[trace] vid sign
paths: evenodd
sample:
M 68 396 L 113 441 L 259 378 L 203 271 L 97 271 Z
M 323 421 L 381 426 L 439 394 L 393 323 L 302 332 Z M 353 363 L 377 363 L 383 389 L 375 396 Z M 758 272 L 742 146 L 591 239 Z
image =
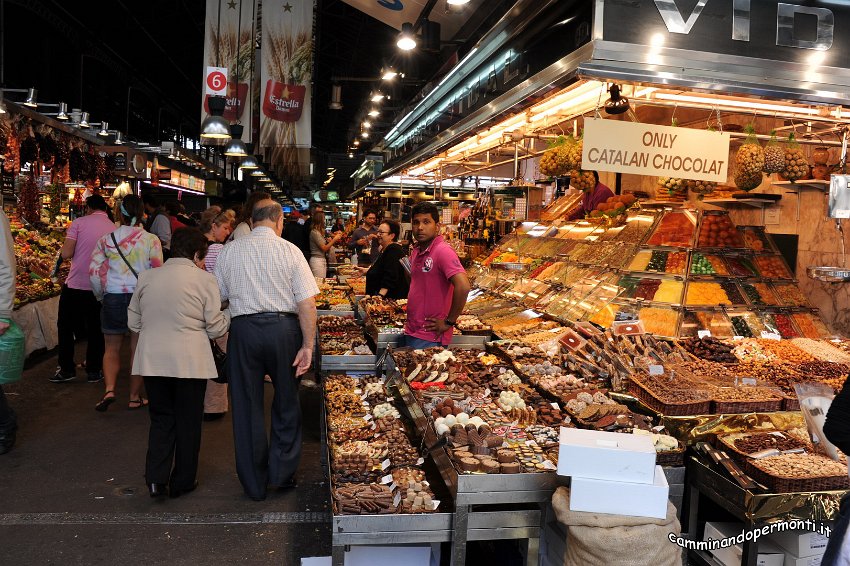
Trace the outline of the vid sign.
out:
M 661 126 L 595 118 L 587 118 L 584 125 L 582 163 L 582 168 L 588 170 L 710 181 L 723 183 L 727 182 L 730 145 L 730 134 L 681 127 Z

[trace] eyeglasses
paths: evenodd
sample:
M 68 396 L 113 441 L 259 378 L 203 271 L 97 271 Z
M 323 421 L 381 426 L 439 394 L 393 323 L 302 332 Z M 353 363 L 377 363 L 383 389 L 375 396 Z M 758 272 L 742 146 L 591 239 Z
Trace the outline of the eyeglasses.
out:
M 376 233 L 380 235 L 388 235 L 392 232 L 378 230 Z

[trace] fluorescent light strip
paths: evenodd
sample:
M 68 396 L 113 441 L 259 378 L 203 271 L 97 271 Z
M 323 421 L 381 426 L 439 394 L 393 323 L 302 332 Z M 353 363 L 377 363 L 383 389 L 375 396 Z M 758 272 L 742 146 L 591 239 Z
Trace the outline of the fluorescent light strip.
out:
M 760 110 L 772 112 L 781 112 L 806 115 L 811 116 L 816 116 L 820 114 L 819 109 L 784 105 L 754 102 L 717 98 L 702 97 L 698 96 L 676 94 L 660 93 L 654 93 L 653 98 L 661 100 L 666 100 L 680 102 L 687 102 L 733 108 L 739 108 L 749 110 Z

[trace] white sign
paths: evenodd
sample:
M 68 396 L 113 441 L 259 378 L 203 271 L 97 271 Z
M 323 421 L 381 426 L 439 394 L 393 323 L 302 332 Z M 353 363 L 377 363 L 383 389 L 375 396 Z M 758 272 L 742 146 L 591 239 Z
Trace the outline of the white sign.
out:
M 582 168 L 588 170 L 605 171 L 718 182 L 725 183 L 727 179 L 730 142 L 730 134 L 682 127 L 662 126 L 593 118 L 585 120 L 583 140 Z
M 227 94 L 227 88 L 228 82 L 227 78 L 228 74 L 228 67 L 217 67 L 209 66 L 206 68 L 205 81 L 205 94 L 223 96 Z

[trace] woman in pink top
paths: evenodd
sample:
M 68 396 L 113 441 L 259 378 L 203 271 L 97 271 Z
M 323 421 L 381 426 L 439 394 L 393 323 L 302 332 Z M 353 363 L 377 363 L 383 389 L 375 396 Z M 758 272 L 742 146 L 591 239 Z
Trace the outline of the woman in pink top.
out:
M 141 226 L 144 215 L 144 210 L 140 198 L 134 195 L 127 195 L 123 200 L 120 207 L 122 225 L 114 231 L 100 239 L 96 245 L 89 268 L 89 275 L 92 291 L 97 299 L 102 301 L 101 323 L 105 341 L 105 351 L 103 361 L 105 392 L 101 400 L 96 404 L 95 409 L 100 412 L 106 411 L 115 400 L 115 388 L 120 367 L 120 350 L 124 337 L 129 332 L 127 309 L 137 284 L 139 272 L 161 266 L 163 262 L 162 248 L 158 237 L 145 231 Z M 141 396 L 142 376 L 131 375 L 128 409 L 138 409 L 147 405 L 147 400 Z M 131 333 L 130 348 L 130 360 L 134 357 L 138 335 Z

